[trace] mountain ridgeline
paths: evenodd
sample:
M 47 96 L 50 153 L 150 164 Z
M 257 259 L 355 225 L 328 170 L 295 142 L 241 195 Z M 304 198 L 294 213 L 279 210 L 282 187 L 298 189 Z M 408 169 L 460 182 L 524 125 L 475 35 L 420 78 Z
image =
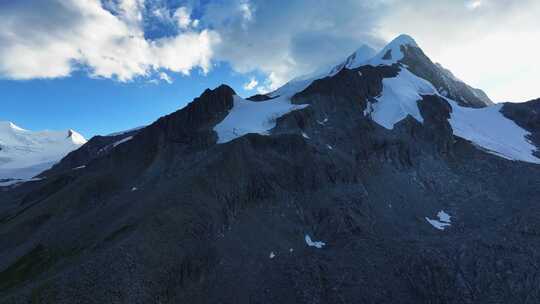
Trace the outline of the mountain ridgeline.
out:
M 281 303 L 535 303 L 540 301 L 540 278 L 536 270 L 540 256 L 540 207 L 537 203 L 540 193 L 540 100 L 517 104 L 493 104 L 484 92 L 466 85 L 441 66 L 432 62 L 411 38 L 403 34 L 377 53 L 364 47 L 330 71 L 293 80 L 273 93 L 242 99 L 227 85 L 206 91 L 187 106 L 143 128 L 109 136 L 95 137 L 40 175 L 41 180 L 0 189 L 0 303 Z

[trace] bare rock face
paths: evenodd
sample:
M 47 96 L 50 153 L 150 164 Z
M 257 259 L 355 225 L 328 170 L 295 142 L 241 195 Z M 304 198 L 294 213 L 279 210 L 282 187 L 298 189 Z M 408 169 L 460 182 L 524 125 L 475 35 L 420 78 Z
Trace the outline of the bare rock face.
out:
M 275 118 L 275 126 L 266 134 L 250 133 L 219 145 L 215 128 L 234 108 L 235 91 L 225 85 L 205 92 L 186 107 L 130 134 L 95 138 L 45 174 L 47 179 L 0 193 L 0 301 L 4 303 L 154 303 L 523 303 L 540 301 L 540 278 L 532 272 L 539 259 L 540 211 L 540 165 L 505 159 L 455 135 L 449 121 L 454 109 L 448 99 L 439 94 L 421 94 L 417 103 L 423 122 L 407 116 L 388 129 L 375 122 L 366 110 L 377 103 L 384 90 L 384 80 L 397 77 L 404 64 L 436 86 L 438 81 L 454 99 L 469 107 L 485 107 L 481 99 L 472 98 L 470 88 L 451 82 L 423 63 L 420 51 L 410 48 L 402 64 L 342 68 L 336 74 L 318 79 L 291 97 L 291 103 L 308 105 Z M 538 134 L 538 100 L 522 105 L 504 105 L 501 112 L 531 133 L 533 142 Z M 262 95 L 251 98 L 256 103 L 271 102 L 279 97 Z M 79 170 L 71 170 L 76 165 L 85 167 Z

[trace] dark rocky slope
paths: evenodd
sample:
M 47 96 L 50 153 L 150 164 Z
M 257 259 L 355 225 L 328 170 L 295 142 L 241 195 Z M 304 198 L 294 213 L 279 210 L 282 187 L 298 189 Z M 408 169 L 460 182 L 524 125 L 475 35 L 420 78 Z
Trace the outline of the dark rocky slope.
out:
M 517 124 L 523 128 L 531 133 L 530 140 L 538 146 L 540 146 L 540 99 L 536 99 L 523 103 L 506 103 L 500 111 L 507 117 L 513 120 Z M 537 157 L 540 157 L 539 151 L 536 152 Z
M 362 114 L 369 103 L 381 94 L 383 78 L 396 76 L 399 66 L 342 69 L 337 75 L 318 80 L 292 98 L 294 103 L 311 105 L 280 117 L 270 135 L 249 134 L 219 145 L 213 127 L 223 120 L 233 105 L 233 90 L 225 85 L 205 92 L 186 107 L 133 134 L 133 138 L 103 154 L 90 154 L 82 170 L 71 170 L 76 153 L 64 160 L 44 181 L 11 190 L 0 218 L 0 303 L 252 303 L 534 303 L 540 301 L 539 251 L 540 223 L 540 165 L 511 161 L 489 154 L 453 134 L 448 121 L 451 109 L 445 98 L 426 94 L 418 104 L 424 120 L 423 125 L 409 116 L 389 131 Z M 538 108 L 538 100 L 520 107 L 506 106 L 504 113 L 536 135 L 540 130 L 528 108 Z M 439 232 L 425 220 L 433 217 L 441 209 L 452 215 L 452 226 Z M 308 247 L 304 236 L 327 243 L 323 248 Z

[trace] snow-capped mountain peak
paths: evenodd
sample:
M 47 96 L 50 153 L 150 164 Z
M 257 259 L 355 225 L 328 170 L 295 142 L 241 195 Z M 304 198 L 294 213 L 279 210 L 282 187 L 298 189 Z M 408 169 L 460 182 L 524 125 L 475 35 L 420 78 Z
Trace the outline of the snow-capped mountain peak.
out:
M 414 38 L 409 35 L 405 34 L 401 34 L 392 40 L 385 48 L 385 49 L 389 49 L 401 46 L 403 46 L 420 47 L 417 43 Z
M 85 144 L 87 141 L 81 134 L 71 129 L 69 129 L 68 132 L 68 137 L 74 144 L 81 145 Z
M 363 45 L 349 56 L 345 61 L 338 65 L 333 68 L 328 74 L 331 75 L 335 75 L 344 68 L 351 69 L 360 66 L 367 61 L 374 57 L 378 53 L 373 48 L 367 45 Z
M 87 142 L 85 138 L 79 133 L 73 130 L 61 131 L 32 131 L 24 129 L 9 121 L 0 122 L 0 180 L 11 179 L 28 179 L 51 167 L 55 163 L 61 159 L 70 152 L 78 148 Z
M 393 60 L 400 60 L 404 55 L 400 48 L 404 47 L 406 48 L 410 47 L 414 47 L 419 48 L 419 47 L 415 40 L 411 36 L 403 34 L 394 39 L 381 50 L 380 54 L 384 57 L 390 56 L 388 52 L 391 52 L 391 56 Z
M 403 51 L 411 47 L 420 48 L 416 42 L 412 37 L 408 35 L 402 34 L 394 39 L 389 43 L 378 53 L 370 59 L 350 67 L 355 68 L 359 67 L 363 65 L 370 65 L 374 66 L 383 65 L 391 65 L 399 62 L 404 59 L 405 55 Z
M 395 124 L 409 116 L 422 123 L 424 119 L 418 105 L 426 95 L 437 96 L 447 101 L 452 109 L 449 121 L 455 136 L 466 139 L 489 152 L 508 159 L 539 163 L 540 161 L 534 154 L 537 150 L 535 146 L 529 142 L 530 133 L 523 129 L 500 113 L 500 106 L 495 106 L 484 92 L 466 84 L 440 65 L 433 62 L 426 56 L 413 38 L 408 35 L 400 35 L 390 42 L 376 54 L 369 46 L 362 46 L 344 61 L 326 73 L 308 77 L 299 77 L 269 95 L 271 97 L 281 96 L 286 101 L 303 91 L 316 81 L 335 76 L 344 69 L 353 70 L 358 69 L 360 77 L 370 77 L 362 75 L 362 69 L 371 66 L 370 68 L 393 69 L 398 75 L 383 78 L 381 94 L 368 104 L 364 114 L 383 127 L 392 130 Z
M 402 46 L 406 49 L 410 47 L 420 48 L 415 40 L 409 35 L 403 34 L 390 41 L 384 48 L 377 52 L 374 48 L 366 44 L 361 45 L 358 49 L 349 56 L 341 63 L 330 68 L 320 69 L 316 72 L 303 76 L 297 77 L 275 91 L 268 94 L 270 96 L 274 96 L 283 95 L 285 91 L 289 92 L 289 96 L 292 89 L 295 93 L 304 89 L 311 83 L 316 80 L 326 77 L 330 77 L 335 75 L 345 68 L 350 69 L 355 69 L 365 65 L 370 65 L 374 66 L 383 65 L 391 65 L 397 63 L 404 58 L 405 55 L 402 51 Z
M 8 121 L 0 121 L 0 130 L 12 130 L 21 131 L 25 131 L 25 130 L 16 125 L 12 122 Z
M 371 58 L 376 55 L 376 50 L 371 47 L 367 45 L 363 45 L 355 51 L 348 59 L 348 62 L 351 64 L 346 66 L 349 67 L 354 65 L 354 64 L 363 62 L 370 59 Z

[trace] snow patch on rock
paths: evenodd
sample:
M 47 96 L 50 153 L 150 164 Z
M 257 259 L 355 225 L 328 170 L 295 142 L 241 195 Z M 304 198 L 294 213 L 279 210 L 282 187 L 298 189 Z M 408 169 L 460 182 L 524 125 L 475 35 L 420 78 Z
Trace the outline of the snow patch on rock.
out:
M 421 94 L 428 95 L 435 94 L 437 92 L 429 82 L 416 76 L 406 69 L 402 69 L 396 77 L 383 79 L 383 89 L 381 95 L 375 99 L 378 101 L 374 103 L 368 103 L 364 115 L 369 116 L 376 122 L 387 129 L 393 129 L 394 125 L 405 118 L 409 115 L 422 123 L 423 118 L 418 107 L 417 102 L 422 99 Z
M 450 226 L 451 226 L 451 216 L 447 213 L 442 210 L 437 213 L 438 220 L 432 219 L 425 217 L 426 221 L 430 224 L 435 228 L 439 230 L 444 230 Z
M 126 137 L 112 144 L 113 148 L 118 146 L 119 145 L 120 145 L 133 139 L 133 136 L 130 136 Z
M 312 247 L 318 248 L 319 249 L 323 248 L 326 244 L 325 242 L 319 241 L 312 241 L 311 237 L 307 234 L 305 236 L 305 241 L 307 245 L 307 246 Z
M 513 121 L 505 117 L 501 112 L 502 104 L 498 104 L 482 108 L 475 108 L 461 107 L 454 101 L 447 99 L 453 109 L 449 121 L 452 127 L 454 135 L 470 141 L 484 149 L 488 152 L 510 160 L 516 160 L 540 164 L 540 160 L 532 154 L 538 149 L 526 138 L 531 134 L 519 126 Z
M 268 135 L 270 130 L 274 128 L 276 124 L 276 120 L 280 117 L 292 111 L 303 109 L 309 105 L 296 105 L 292 104 L 287 96 L 281 96 L 270 100 L 257 102 L 247 100 L 235 95 L 233 107 L 224 120 L 217 124 L 214 129 L 218 136 L 218 143 L 225 143 L 249 133 L 257 133 L 263 135 Z
M 325 118 L 321 121 L 317 120 L 317 123 L 322 126 L 325 126 L 328 121 L 328 118 Z

